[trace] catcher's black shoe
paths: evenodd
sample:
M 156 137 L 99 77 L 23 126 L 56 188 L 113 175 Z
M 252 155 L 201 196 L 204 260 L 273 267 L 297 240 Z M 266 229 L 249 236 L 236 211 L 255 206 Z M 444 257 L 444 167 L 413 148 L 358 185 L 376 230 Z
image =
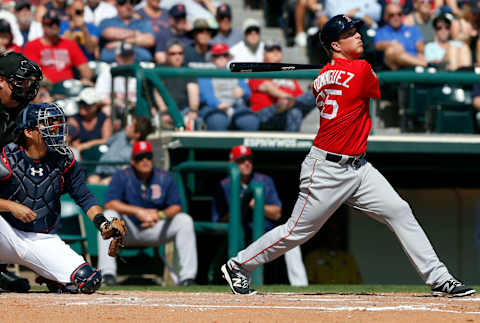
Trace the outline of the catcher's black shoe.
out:
M 187 279 L 180 281 L 178 284 L 178 286 L 193 286 L 197 285 L 196 281 L 193 279 Z
M 79 292 L 77 287 L 72 283 L 63 284 L 59 282 L 48 279 L 41 276 L 37 276 L 35 280 L 37 284 L 41 285 L 45 283 L 47 287 L 50 292 L 60 294 L 64 293 L 73 294 L 78 294 Z
M 254 289 L 250 289 L 249 282 L 249 272 L 242 268 L 238 265 L 235 265 L 235 268 L 231 268 L 227 262 L 220 268 L 223 274 L 223 278 L 227 281 L 233 293 L 234 294 L 253 295 L 257 293 Z
M 8 291 L 22 293 L 29 291 L 30 287 L 30 285 L 28 279 L 20 277 L 14 274 L 7 270 L 3 270 L 5 271 L 0 271 L 0 288 L 6 291 Z
M 471 288 L 464 285 L 464 284 L 453 278 L 441 284 L 432 288 L 431 290 L 433 296 L 442 296 L 457 297 L 461 297 L 471 295 L 475 293 L 475 290 Z
M 106 286 L 112 286 L 117 284 L 115 276 L 110 274 L 106 274 L 102 276 L 102 284 Z

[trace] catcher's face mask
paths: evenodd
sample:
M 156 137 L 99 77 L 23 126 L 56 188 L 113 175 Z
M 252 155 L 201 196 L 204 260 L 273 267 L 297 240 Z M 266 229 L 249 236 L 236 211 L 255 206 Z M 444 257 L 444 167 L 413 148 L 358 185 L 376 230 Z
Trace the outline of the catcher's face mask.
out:
M 70 152 L 66 143 L 66 138 L 68 134 L 68 129 L 65 115 L 62 108 L 55 104 L 49 104 L 46 108 L 38 110 L 37 127 L 43 138 L 48 149 L 64 155 Z
M 29 61 L 22 61 L 19 69 L 16 74 L 12 76 L 7 80 L 12 92 L 12 98 L 16 101 L 21 105 L 26 105 L 35 98 L 38 92 L 42 78 L 42 74 L 40 68 L 35 64 Z

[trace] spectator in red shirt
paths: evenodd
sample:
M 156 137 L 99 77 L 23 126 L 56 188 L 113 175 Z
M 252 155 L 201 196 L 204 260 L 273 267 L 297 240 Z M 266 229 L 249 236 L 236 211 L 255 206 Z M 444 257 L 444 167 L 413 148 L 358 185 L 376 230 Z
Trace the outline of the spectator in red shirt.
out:
M 55 10 L 50 10 L 42 17 L 42 23 L 44 35 L 41 37 L 27 43 L 24 49 L 24 55 L 29 58 L 40 66 L 44 75 L 50 82 L 54 83 L 74 78 L 73 67 L 77 69 L 80 75 L 80 80 L 86 85 L 91 85 L 92 72 L 88 65 L 87 59 L 78 45 L 75 41 L 61 37 L 59 34 L 60 30 L 60 18 L 58 14 Z
M 304 116 L 315 107 L 315 99 L 311 93 L 304 93 L 297 81 L 293 79 L 249 79 L 249 85 L 252 91 L 250 99 L 250 105 L 253 112 L 255 112 L 260 120 L 260 125 L 261 129 L 272 130 L 299 131 Z M 282 61 L 283 56 L 281 45 L 277 42 L 271 41 L 265 43 L 264 52 L 264 62 L 278 63 Z
M 17 45 L 13 43 L 13 35 L 12 33 L 10 24 L 5 20 L 4 19 L 0 19 L 0 49 L 5 49 L 7 50 L 16 52 L 21 53 L 21 48 Z

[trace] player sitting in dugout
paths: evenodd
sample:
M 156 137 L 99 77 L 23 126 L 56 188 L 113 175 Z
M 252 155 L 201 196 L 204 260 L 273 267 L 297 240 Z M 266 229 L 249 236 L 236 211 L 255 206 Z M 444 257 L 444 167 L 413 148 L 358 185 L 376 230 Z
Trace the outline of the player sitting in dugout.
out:
M 86 186 L 83 171 L 65 142 L 67 125 L 62 108 L 55 104 L 45 103 L 29 104 L 19 116 L 18 126 L 15 130 L 16 140 L 5 147 L 2 153 L 0 165 L 0 261 L 22 265 L 31 269 L 38 274 L 37 283 L 46 283 L 49 290 L 53 292 L 85 293 L 92 294 L 101 286 L 102 275 L 62 241 L 58 234 L 60 227 L 60 198 L 62 194 L 69 193 L 75 201 L 95 224 L 104 236 L 122 236 L 125 232 L 116 231 L 102 214 L 102 209 L 95 197 Z

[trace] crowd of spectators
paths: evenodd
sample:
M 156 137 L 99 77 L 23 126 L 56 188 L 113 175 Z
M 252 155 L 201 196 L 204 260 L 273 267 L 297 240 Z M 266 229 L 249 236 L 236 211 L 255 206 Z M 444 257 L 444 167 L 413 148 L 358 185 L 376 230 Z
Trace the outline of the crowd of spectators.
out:
M 372 50 L 376 53 L 367 57 L 377 70 L 382 69 L 393 70 L 411 68 L 418 66 L 431 66 L 441 70 L 455 70 L 463 68 L 472 68 L 479 65 L 477 52 L 479 51 L 478 33 L 480 13 L 480 7 L 477 0 L 368 0 L 357 1 L 336 0 L 297 0 L 295 14 L 295 45 L 302 47 L 318 47 L 318 33 L 327 20 L 336 14 L 343 13 L 353 18 L 360 19 L 365 23 L 364 42 L 373 42 Z M 318 53 L 314 48 L 310 48 L 310 59 L 314 61 Z M 441 18 L 440 27 L 435 25 L 435 19 Z M 449 35 L 444 35 L 441 30 L 444 26 Z M 435 57 L 426 52 L 436 50 Z
M 225 68 L 228 61 L 281 62 L 283 58 L 281 44 L 262 37 L 263 23 L 251 17 L 242 20 L 241 29 L 233 28 L 232 19 L 239 19 L 228 4 L 217 1 L 203 0 L 176 1 L 172 0 L 21 0 L 3 2 L 0 12 L 0 47 L 23 53 L 40 65 L 47 81 L 52 84 L 74 79 L 80 80 L 85 87 L 95 87 L 99 110 L 112 119 L 114 132 L 126 125 L 126 116 L 135 106 L 137 99 L 137 81 L 131 77 L 118 76 L 111 80 L 110 66 L 146 62 L 160 67 Z M 312 64 L 322 57 L 318 34 L 325 22 L 331 17 L 340 13 L 362 20 L 366 24 L 363 33 L 367 60 L 378 70 L 412 69 L 419 66 L 451 71 L 477 67 L 480 48 L 478 33 L 480 10 L 477 1 L 431 0 L 282 0 L 295 4 L 295 31 L 294 44 L 299 47 L 310 47 Z M 302 89 L 295 80 L 240 80 L 222 81 L 218 78 L 170 78 L 164 84 L 188 125 L 188 130 L 275 130 L 298 131 L 305 116 L 315 105 L 308 88 Z M 150 102 L 154 126 L 165 129 L 173 128 L 173 122 L 165 99 L 155 91 Z M 99 62 L 108 63 L 104 69 L 94 69 Z

